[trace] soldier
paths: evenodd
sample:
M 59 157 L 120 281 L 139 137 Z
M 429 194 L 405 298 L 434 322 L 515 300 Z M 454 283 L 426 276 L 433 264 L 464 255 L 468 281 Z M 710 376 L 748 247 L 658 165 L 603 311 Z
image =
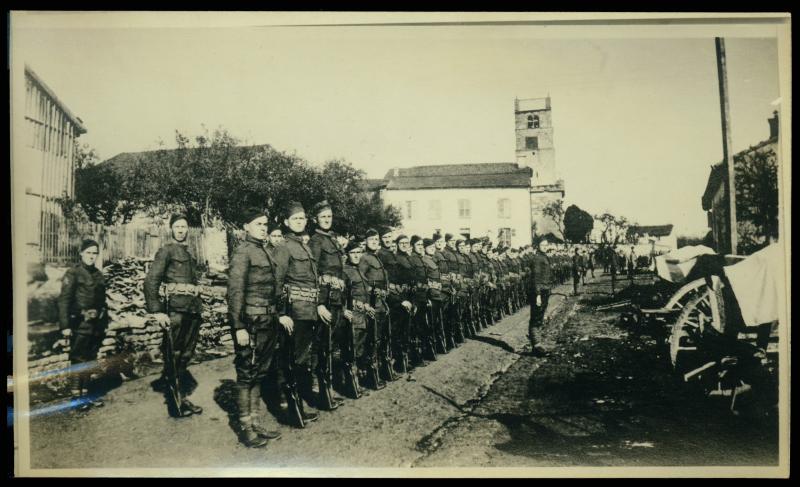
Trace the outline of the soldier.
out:
M 163 380 L 172 391 L 168 394 L 170 415 L 174 417 L 184 417 L 194 414 L 202 414 L 202 408 L 191 403 L 180 386 L 180 379 L 186 374 L 188 365 L 194 353 L 199 336 L 202 306 L 197 285 L 197 265 L 195 257 L 187 246 L 188 221 L 184 214 L 175 214 L 170 217 L 169 223 L 173 239 L 158 251 L 144 282 L 144 292 L 147 310 L 166 332 L 161 347 L 164 358 Z M 164 293 L 163 301 L 159 292 L 162 285 Z
M 578 286 L 580 282 L 580 277 L 582 273 L 582 258 L 579 253 L 579 249 L 576 247 L 574 250 L 571 263 L 572 276 L 573 280 L 573 286 L 574 294 L 577 295 L 578 293 Z
M 94 407 L 102 407 L 105 403 L 99 398 L 89 396 L 89 384 L 93 368 L 96 364 L 97 354 L 105 333 L 105 326 L 107 322 L 105 283 L 102 273 L 94 266 L 99 254 L 99 244 L 91 239 L 86 239 L 80 244 L 80 263 L 66 271 L 62 280 L 61 292 L 58 301 L 60 331 L 66 339 L 71 339 L 69 355 L 70 363 L 69 385 L 73 403 L 82 412 Z
M 424 253 L 421 258 L 425 266 L 427 278 L 429 309 L 429 340 L 433 341 L 434 348 L 437 353 L 445 354 L 448 350 L 445 338 L 445 331 L 443 317 L 443 311 L 446 296 L 443 291 L 442 278 L 442 272 L 434 259 L 436 255 L 436 240 L 424 238 L 423 241 Z
M 270 230 L 269 235 L 269 239 L 268 248 L 273 251 L 277 246 L 283 245 L 284 241 L 282 231 L 279 225 L 276 224 L 275 227 Z
M 390 280 L 388 272 L 378 255 L 381 250 L 381 243 L 379 234 L 377 230 L 371 228 L 366 231 L 366 251 L 360 259 L 359 269 L 367 281 L 370 294 L 369 298 L 375 310 L 374 317 L 375 330 L 373 347 L 376 357 L 380 364 L 379 373 L 380 378 L 387 381 L 394 381 L 399 378 L 395 375 L 391 355 L 391 335 L 392 325 L 388 300 L 389 296 L 389 286 Z M 374 386 L 378 387 L 379 383 L 375 382 Z
M 443 314 L 443 319 L 446 345 L 449 350 L 457 347 L 459 343 L 463 342 L 463 336 L 459 336 L 458 329 L 458 322 L 456 305 L 457 283 L 455 279 L 458 263 L 457 259 L 453 251 L 449 246 L 449 242 L 452 241 L 453 235 L 448 233 L 443 236 L 437 233 L 433 237 L 436 247 L 436 251 L 434 258 L 440 271 L 442 282 L 442 292 L 444 296 L 442 316 Z
M 474 291 L 472 295 L 474 319 L 476 330 L 479 331 L 487 326 L 485 319 L 482 300 L 486 285 L 486 275 L 483 263 L 479 256 L 483 242 L 478 238 L 470 240 L 470 252 L 468 255 L 473 268 L 473 273 Z
M 552 277 L 552 272 L 550 260 L 547 256 L 548 244 L 546 240 L 539 241 L 539 251 L 534 254 L 531 269 L 533 284 L 533 291 L 530 297 L 531 314 L 529 324 L 529 337 L 531 344 L 532 352 L 535 352 L 536 342 L 535 344 L 534 328 L 542 325 L 548 304 L 551 289 L 553 284 Z
M 360 270 L 363 252 L 358 242 L 350 241 L 345 249 L 348 256 L 348 260 L 344 267 L 344 271 L 346 286 L 346 308 L 344 312 L 345 318 L 349 320 L 352 326 L 353 355 L 358 369 L 358 380 L 351 381 L 351 397 L 356 398 L 361 396 L 360 384 L 367 382 L 372 382 L 371 387 L 377 390 L 377 358 L 375 352 L 374 337 L 370 337 L 375 331 L 369 331 L 370 325 L 367 321 L 375 319 L 376 310 L 370 303 L 370 294 L 368 281 Z
M 412 348 L 415 353 L 416 362 L 424 365 L 424 359 L 432 361 L 437 360 L 433 334 L 433 326 L 429 318 L 432 304 L 429 298 L 429 291 L 427 269 L 422 257 L 425 253 L 424 241 L 422 237 L 415 235 L 409 240 L 413 251 L 409 253 L 408 259 L 412 266 L 413 278 L 412 301 L 416 310 L 413 321 Z
M 333 370 L 344 371 L 343 360 L 352 359 L 350 322 L 344 319 L 343 312 L 345 283 L 343 270 L 345 257 L 340 238 L 332 232 L 333 216 L 332 208 L 326 199 L 312 207 L 313 221 L 317 227 L 308 244 L 317 265 L 319 296 L 319 321 L 317 325 L 316 341 L 318 356 L 317 378 L 319 383 L 321 404 L 322 408 L 328 410 L 335 410 L 342 404 L 342 399 L 334 395 L 332 388 Z
M 594 248 L 590 246 L 586 259 L 586 264 L 592 278 L 595 277 L 594 273 L 596 252 Z
M 636 264 L 636 258 L 635 247 L 631 245 L 629 256 L 628 254 L 627 263 L 628 277 L 632 285 L 634 281 L 634 275 Z
M 292 324 L 285 317 L 280 325 L 276 319 L 277 305 L 280 293 L 276 288 L 276 264 L 266 245 L 268 218 L 262 210 L 251 208 L 243 212 L 241 222 L 246 233 L 245 239 L 233 252 L 230 263 L 228 286 L 229 321 L 234 337 L 237 401 L 239 413 L 238 434 L 240 440 L 246 447 L 263 447 L 271 440 L 280 438 L 280 433 L 266 430 L 260 425 L 262 397 L 261 383 L 267 376 L 275 354 L 279 339 L 278 325 L 291 334 Z
M 284 390 L 291 408 L 298 408 L 302 421 L 297 421 L 297 426 L 304 427 L 305 423 L 316 420 L 318 415 L 312 412 L 306 413 L 303 404 L 303 400 L 309 405 L 328 406 L 321 399 L 315 399 L 313 388 L 314 379 L 312 371 L 317 367 L 316 357 L 311 351 L 317 330 L 317 323 L 323 313 L 330 322 L 330 313 L 319 298 L 317 265 L 311 250 L 303 241 L 303 235 L 307 222 L 305 211 L 300 203 L 293 201 L 288 203 L 284 216 L 284 225 L 288 231 L 284 238 L 286 243 L 275 250 L 274 255 L 277 266 L 276 287 L 285 293 L 284 304 L 278 311 L 280 322 L 292 321 L 292 335 L 284 335 L 280 345 L 282 362 L 285 378 Z M 321 387 L 320 394 L 327 394 L 326 387 Z M 300 400 L 296 400 L 298 389 Z
M 460 260 L 459 264 L 460 272 L 462 279 L 461 294 L 462 302 L 462 311 L 461 315 L 465 336 L 474 337 L 477 333 L 477 329 L 473 296 L 476 291 L 474 275 L 475 275 L 475 270 L 472 259 L 470 259 L 470 242 L 464 239 L 459 239 L 456 245 L 458 252 L 457 256 Z
M 414 363 L 409 359 L 412 351 L 413 327 L 413 321 L 415 312 L 411 289 L 415 282 L 414 269 L 410 261 L 411 248 L 410 239 L 405 235 L 399 235 L 395 241 L 399 251 L 395 254 L 395 276 L 398 293 L 397 298 L 400 302 L 399 314 L 392 316 L 392 323 L 400 323 L 400 327 L 395 327 L 396 334 L 395 351 L 396 365 L 399 361 L 399 371 L 404 373 L 418 364 L 424 366 L 425 362 L 418 353 L 414 354 Z

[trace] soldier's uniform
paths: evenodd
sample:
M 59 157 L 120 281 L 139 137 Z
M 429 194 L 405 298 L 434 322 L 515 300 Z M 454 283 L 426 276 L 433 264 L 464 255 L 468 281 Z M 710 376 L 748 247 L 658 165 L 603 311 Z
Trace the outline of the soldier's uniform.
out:
M 358 380 L 354 385 L 352 393 L 357 396 L 361 394 L 358 384 L 364 384 L 366 379 L 369 375 L 373 375 L 372 382 L 377 374 L 377 361 L 374 337 L 371 333 L 368 314 L 371 307 L 369 285 L 366 278 L 359 268 L 360 266 L 349 261 L 345 263 L 344 270 L 346 293 L 346 308 L 350 310 L 352 314 L 351 322 L 352 332 L 353 353 L 358 371 Z M 351 242 L 347 249 L 358 247 Z M 348 367 L 352 364 L 346 364 Z
M 317 264 L 310 248 L 304 243 L 302 235 L 290 232 L 284 238 L 285 244 L 275 249 L 274 255 L 277 265 L 276 286 L 286 294 L 285 298 L 286 306 L 279 310 L 279 316 L 289 316 L 293 322 L 293 332 L 290 337 L 284 336 L 284 340 L 279 347 L 285 352 L 281 354 L 284 370 L 287 376 L 287 394 L 293 390 L 292 375 L 296 380 L 300 395 L 306 402 L 318 404 L 314 397 L 313 386 L 313 371 L 317 365 L 316 357 L 311 350 L 317 329 L 319 294 Z M 297 212 L 303 212 L 302 206 L 296 203 L 291 203 L 287 212 L 287 219 Z
M 468 253 L 459 251 L 456 255 L 459 260 L 459 266 L 461 279 L 460 294 L 462 307 L 461 308 L 461 320 L 465 336 L 474 337 L 477 333 L 475 312 L 473 296 L 475 292 L 474 267 Z M 465 249 L 470 244 L 466 241 L 462 240 L 456 245 L 463 245 Z
M 411 366 L 409 356 L 412 346 L 413 322 L 413 312 L 406 311 L 400 304 L 404 301 L 412 302 L 411 289 L 414 283 L 414 271 L 408 255 L 399 251 L 395 254 L 390 254 L 394 256 L 392 268 L 387 265 L 387 260 L 382 260 L 388 255 L 382 250 L 381 256 L 382 262 L 386 265 L 390 275 L 389 298 L 392 309 L 391 320 L 394 325 L 392 338 L 394 342 L 394 353 L 396 369 L 404 374 Z M 405 236 L 397 236 L 398 241 Z
M 582 258 L 577 252 L 573 254 L 571 261 L 572 266 L 571 266 L 573 282 L 573 286 L 574 294 L 578 294 L 578 285 L 579 285 L 582 272 Z
M 239 413 L 240 439 L 248 446 L 264 446 L 266 439 L 274 439 L 280 436 L 265 430 L 260 426 L 261 394 L 262 381 L 266 378 L 274 359 L 280 335 L 277 319 L 277 310 L 280 294 L 276 286 L 277 264 L 268 250 L 266 242 L 257 239 L 248 234 L 243 242 L 234 249 L 230 262 L 227 297 L 229 310 L 229 321 L 234 338 L 239 330 L 246 330 L 249 338 L 248 345 L 241 345 L 234 339 L 237 398 Z M 242 220 L 248 224 L 264 213 L 248 211 Z
M 430 303 L 428 320 L 429 328 L 427 339 L 432 342 L 433 348 L 436 352 L 442 354 L 447 353 L 447 349 L 443 317 L 443 313 L 445 302 L 445 295 L 443 291 L 442 272 L 434 259 L 435 255 L 433 256 L 427 254 L 427 249 L 435 244 L 434 239 L 423 239 L 425 249 L 425 253 L 421 257 L 425 266 L 426 278 L 428 289 L 428 299 Z
M 144 294 L 148 313 L 164 313 L 168 315 L 170 323 L 168 337 L 166 333 L 160 349 L 168 356 L 168 347 L 172 347 L 172 355 L 174 359 L 174 375 L 179 378 L 186 373 L 188 365 L 193 355 L 198 341 L 201 322 L 202 303 L 199 296 L 199 289 L 197 285 L 198 272 L 196 258 L 185 242 L 173 241 L 165 245 L 157 252 L 144 282 Z M 171 411 L 174 415 L 201 414 L 202 408 L 194 405 L 184 397 L 184 390 L 176 391 L 181 406 L 180 411 Z M 164 377 L 172 374 L 172 365 L 169 360 L 165 360 Z M 175 222 L 186 218 L 175 214 L 170 221 L 170 229 Z M 163 296 L 159 293 L 163 290 Z
M 533 255 L 531 268 L 533 287 L 532 293 L 530 298 L 531 312 L 529 326 L 529 338 L 533 341 L 533 327 L 541 326 L 547 307 L 550 293 L 553 283 L 553 278 L 550 260 L 547 256 L 540 252 Z M 539 295 L 541 304 L 537 306 L 536 299 Z
M 331 314 L 330 323 L 325 323 L 320 319 L 317 324 L 317 335 L 316 340 L 318 356 L 317 374 L 320 390 L 324 387 L 328 389 L 327 396 L 335 399 L 329 404 L 325 404 L 325 409 L 336 409 L 338 405 L 332 392 L 333 369 L 343 370 L 344 363 L 353 364 L 355 359 L 350 338 L 352 333 L 351 325 L 343 316 L 344 294 L 345 286 L 343 269 L 345 260 L 344 251 L 333 233 L 317 228 L 311 238 L 308 245 L 316 262 L 319 278 L 319 303 L 325 306 Z M 319 214 L 327 203 L 315 205 L 314 214 Z
M 98 351 L 105 334 L 105 330 L 108 320 L 107 315 L 105 289 L 105 280 L 101 271 L 94 266 L 88 266 L 82 262 L 76 266 L 67 270 L 62 279 L 62 286 L 58 301 L 60 330 L 70 329 L 71 333 L 69 357 L 71 365 L 69 379 L 70 387 L 73 398 L 79 400 L 78 408 L 85 409 L 90 405 L 103 406 L 102 400 L 92 399 L 88 396 L 89 379 L 95 366 L 90 366 L 97 358 Z M 81 246 L 81 252 L 92 247 L 100 247 L 97 243 L 91 240 L 85 240 Z
M 412 346 L 412 361 L 419 364 L 424 364 L 424 359 L 436 361 L 436 353 L 433 341 L 432 328 L 429 318 L 429 303 L 428 294 L 429 290 L 426 267 L 421 255 L 414 250 L 408 255 L 408 260 L 411 265 L 413 278 L 412 303 L 417 309 L 413 319 Z M 411 238 L 412 249 L 417 242 L 423 239 L 416 235 Z
M 458 260 L 454 251 L 448 246 L 453 237 L 451 234 L 445 234 L 446 245 L 442 250 L 437 253 L 440 259 L 436 261 L 442 274 L 443 292 L 445 296 L 444 318 L 446 343 L 449 348 L 454 348 L 464 341 L 459 321 L 458 304 L 457 300 L 459 283 L 458 280 L 459 271 L 458 266 Z
M 471 308 L 472 320 L 475 327 L 476 331 L 480 331 L 485 326 L 481 301 L 484 288 L 484 270 L 481 261 L 476 252 L 471 250 L 467 257 L 470 262 L 472 270 L 471 280 L 472 282 L 471 291 Z M 469 241 L 470 247 L 479 242 L 476 238 Z
M 379 375 L 385 380 L 391 381 L 396 379 L 393 368 L 391 353 L 391 334 L 392 324 L 390 316 L 389 293 L 389 272 L 379 256 L 383 249 L 373 251 L 367 248 L 361 259 L 358 268 L 368 283 L 369 299 L 376 311 L 374 323 L 375 327 L 373 348 L 375 356 L 379 363 Z M 371 230 L 367 232 L 366 237 L 377 236 L 377 232 Z M 393 261 L 394 256 L 389 253 Z

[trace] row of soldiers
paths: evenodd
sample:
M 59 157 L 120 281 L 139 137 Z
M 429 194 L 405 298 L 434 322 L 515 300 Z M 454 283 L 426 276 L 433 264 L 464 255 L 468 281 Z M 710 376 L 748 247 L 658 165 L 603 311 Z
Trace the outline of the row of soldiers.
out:
M 270 239 L 269 219 L 261 209 L 247 209 L 240 217 L 245 236 L 231 255 L 228 284 L 229 321 L 234 339 L 238 421 L 236 428 L 240 441 L 248 447 L 260 447 L 281 435 L 264 427 L 261 410 L 264 400 L 300 429 L 319 417 L 312 409 L 335 411 L 343 401 L 333 389 L 355 399 L 402 377 L 413 380 L 412 371 L 461 345 L 465 340 L 528 303 L 532 306 L 529 334 L 533 345 L 533 328 L 542 322 L 550 289 L 556 281 L 545 241 L 540 248 L 493 248 L 488 241 L 438 233 L 429 237 L 396 235 L 389 228 L 369 229 L 362 237 L 346 239 L 332 231 L 334 218 L 332 206 L 323 200 L 309 212 L 316 229 L 309 237 L 306 231 L 308 220 L 304 207 L 295 201 L 288 204 L 282 216 L 286 234 L 279 239 Z M 202 413 L 203 409 L 192 403 L 181 385 L 198 340 L 201 318 L 197 262 L 185 243 L 189 225 L 184 214 L 170 217 L 173 240 L 158 251 L 144 281 L 144 295 L 149 316 L 163 327 L 164 386 L 169 415 L 177 418 Z M 92 346 L 102 334 L 105 301 L 102 274 L 93 267 L 97 254 L 96 242 L 86 241 L 81 250 L 82 263 L 67 274 L 62 292 L 62 329 L 92 336 L 80 354 L 72 354 L 73 365 L 92 360 Z M 79 380 L 73 392 L 81 408 L 99 405 L 85 390 L 86 375 L 76 374 Z M 91 291 L 79 291 L 68 282 L 77 282 Z

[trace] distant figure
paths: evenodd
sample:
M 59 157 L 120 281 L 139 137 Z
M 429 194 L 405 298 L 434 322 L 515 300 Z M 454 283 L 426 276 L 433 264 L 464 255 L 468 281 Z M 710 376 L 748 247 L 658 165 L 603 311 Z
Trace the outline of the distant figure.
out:
M 636 258 L 635 247 L 631 246 L 629 254 L 627 260 L 627 264 L 628 278 L 632 284 L 634 280 L 634 274 L 636 263 Z

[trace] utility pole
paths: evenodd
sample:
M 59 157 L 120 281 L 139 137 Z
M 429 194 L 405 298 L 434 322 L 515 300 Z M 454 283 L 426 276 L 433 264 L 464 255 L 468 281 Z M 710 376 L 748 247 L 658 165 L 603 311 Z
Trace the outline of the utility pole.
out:
M 729 216 L 728 220 L 730 227 L 730 246 L 729 251 L 732 255 L 737 253 L 738 241 L 736 206 L 735 177 L 735 171 L 731 143 L 730 109 L 729 104 L 726 57 L 724 39 L 717 36 L 715 39 L 720 99 L 721 119 L 723 146 L 723 160 L 727 170 L 726 175 L 726 183 L 729 206 L 728 210 Z

